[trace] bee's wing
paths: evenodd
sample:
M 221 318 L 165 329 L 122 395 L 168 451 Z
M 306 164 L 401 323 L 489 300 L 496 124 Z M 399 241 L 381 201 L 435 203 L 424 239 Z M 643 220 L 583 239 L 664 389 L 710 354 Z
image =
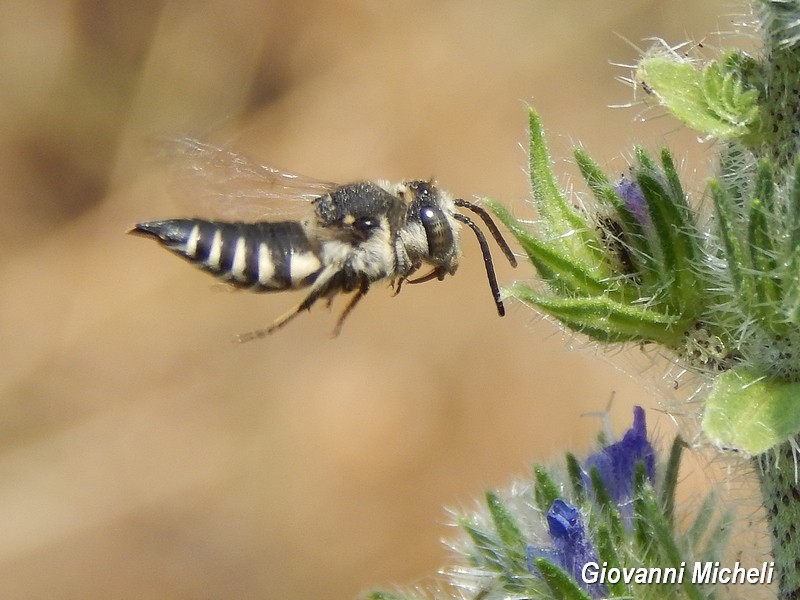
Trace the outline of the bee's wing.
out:
M 170 165 L 170 191 L 176 196 L 176 200 L 195 217 L 213 218 L 226 220 L 249 221 L 301 218 L 310 212 L 310 201 L 335 189 L 338 185 L 263 165 L 230 150 L 187 137 L 170 140 L 163 145 L 165 149 L 162 155 Z

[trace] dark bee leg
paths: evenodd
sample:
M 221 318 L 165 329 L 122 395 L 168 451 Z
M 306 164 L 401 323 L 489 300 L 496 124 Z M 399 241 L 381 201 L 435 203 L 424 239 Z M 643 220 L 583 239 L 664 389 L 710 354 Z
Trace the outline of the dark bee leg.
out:
M 397 282 L 392 284 L 393 290 L 392 297 L 393 297 L 397 296 L 400 292 L 403 284 L 406 280 L 406 278 L 405 277 L 401 277 L 396 281 Z
M 235 337 L 235 341 L 242 343 L 264 338 L 285 325 L 304 310 L 308 310 L 319 298 L 321 294 L 313 291 L 306 299 L 294 308 L 278 318 L 268 327 L 239 335 Z
M 409 284 L 414 284 L 423 283 L 431 280 L 437 278 L 441 280 L 442 276 L 438 270 L 434 269 L 428 273 L 418 278 L 411 280 L 410 278 L 408 281 Z
M 324 296 L 334 293 L 340 289 L 341 285 L 341 280 L 336 275 L 325 277 L 322 274 L 318 280 L 324 282 L 316 284 L 307 297 L 299 304 L 294 308 L 275 320 L 269 327 L 238 335 L 234 340 L 240 343 L 247 342 L 266 337 L 286 324 L 302 312 L 310 309 L 317 300 Z
M 391 297 L 394 297 L 398 295 L 404 282 L 414 283 L 415 282 L 407 278 L 417 271 L 421 267 L 421 263 L 414 263 L 405 275 L 398 278 L 397 282 L 394 286 L 394 292 Z
M 488 243 L 484 234 L 471 219 L 459 213 L 455 213 L 453 218 L 471 227 L 477 238 L 483 255 L 487 276 L 497 309 L 499 315 L 504 317 L 505 311 L 496 277 L 494 270 L 492 259 L 489 249 Z
M 370 284 L 367 278 L 362 278 L 359 287 L 356 291 L 339 317 L 335 327 L 330 337 L 338 337 L 345 320 L 355 307 L 360 300 L 364 297 L 369 289 Z
M 457 198 L 454 202 L 456 206 L 463 207 L 477 214 L 483 221 L 491 233 L 494 239 L 505 255 L 510 264 L 514 267 L 518 265 L 512 250 L 505 240 L 489 214 L 481 207 L 470 202 Z

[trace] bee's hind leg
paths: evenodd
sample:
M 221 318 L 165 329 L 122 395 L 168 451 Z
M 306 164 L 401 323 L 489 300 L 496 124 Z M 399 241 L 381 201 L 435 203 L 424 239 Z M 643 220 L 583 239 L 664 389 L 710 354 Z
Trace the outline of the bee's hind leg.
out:
M 302 312 L 310 309 L 316 301 L 325 296 L 329 296 L 337 290 L 339 285 L 338 279 L 334 277 L 320 277 L 317 282 L 324 281 L 324 283 L 319 283 L 315 284 L 308 296 L 298 305 L 286 313 L 275 320 L 272 324 L 265 328 L 241 334 L 235 337 L 236 342 L 242 343 L 264 338 L 284 326 Z
M 360 300 L 365 296 L 371 284 L 367 278 L 362 278 L 359 287 L 356 291 L 339 317 L 330 337 L 337 337 L 341 330 L 344 322 Z

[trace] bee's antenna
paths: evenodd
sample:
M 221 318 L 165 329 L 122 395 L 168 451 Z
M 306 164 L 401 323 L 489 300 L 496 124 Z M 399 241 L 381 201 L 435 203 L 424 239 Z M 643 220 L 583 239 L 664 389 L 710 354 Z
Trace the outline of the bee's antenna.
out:
M 476 235 L 481 248 L 490 288 L 493 295 L 499 316 L 504 316 L 505 311 L 496 277 L 490 252 L 487 240 L 481 229 L 468 217 L 459 213 L 455 213 L 454 218 L 470 227 Z
M 506 257 L 512 267 L 517 267 L 517 261 L 511 249 L 491 217 L 485 209 L 473 203 L 457 198 L 454 202 L 456 206 L 465 208 L 477 214 L 484 222 Z

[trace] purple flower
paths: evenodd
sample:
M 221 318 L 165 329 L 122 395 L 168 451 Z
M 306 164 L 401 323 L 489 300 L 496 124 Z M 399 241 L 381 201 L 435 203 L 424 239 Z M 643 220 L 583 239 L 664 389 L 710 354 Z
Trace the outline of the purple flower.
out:
M 607 595 L 607 590 L 604 584 L 594 584 L 588 585 L 584 583 L 581 576 L 584 565 L 589 562 L 598 563 L 598 558 L 591 540 L 588 538 L 579 509 L 558 498 L 553 503 L 547 513 L 547 520 L 550 534 L 553 544 L 553 548 L 538 548 L 531 545 L 527 546 L 526 557 L 528 568 L 532 573 L 537 574 L 535 563 L 536 558 L 543 558 L 558 566 L 573 577 L 592 597 L 599 598 Z
M 636 181 L 622 177 L 614 188 L 617 194 L 623 201 L 627 209 L 638 222 L 644 230 L 650 225 L 650 219 L 646 200 L 640 187 Z
M 633 425 L 618 442 L 610 444 L 589 456 L 584 465 L 583 476 L 587 489 L 593 489 L 588 474 L 592 468 L 596 468 L 607 494 L 617 506 L 624 520 L 630 520 L 632 512 L 632 500 L 635 474 L 638 463 L 643 461 L 648 476 L 653 482 L 655 469 L 655 452 L 647 437 L 645 411 L 637 405 L 634 409 Z M 541 548 L 529 544 L 526 549 L 527 568 L 534 574 L 538 574 L 535 564 L 536 559 L 543 558 L 563 569 L 594 598 L 606 596 L 609 592 L 604 584 L 585 584 L 581 576 L 583 567 L 590 562 L 599 562 L 592 540 L 588 537 L 579 509 L 561 499 L 555 499 L 546 515 L 552 546 Z
M 590 487 L 588 473 L 592 467 L 596 467 L 607 492 L 611 498 L 622 510 L 632 499 L 635 470 L 638 463 L 643 461 L 649 479 L 654 483 L 655 471 L 655 450 L 647 438 L 645 411 L 637 405 L 634 409 L 634 419 L 632 427 L 626 432 L 620 441 L 610 445 L 589 456 L 584 466 L 586 485 Z

